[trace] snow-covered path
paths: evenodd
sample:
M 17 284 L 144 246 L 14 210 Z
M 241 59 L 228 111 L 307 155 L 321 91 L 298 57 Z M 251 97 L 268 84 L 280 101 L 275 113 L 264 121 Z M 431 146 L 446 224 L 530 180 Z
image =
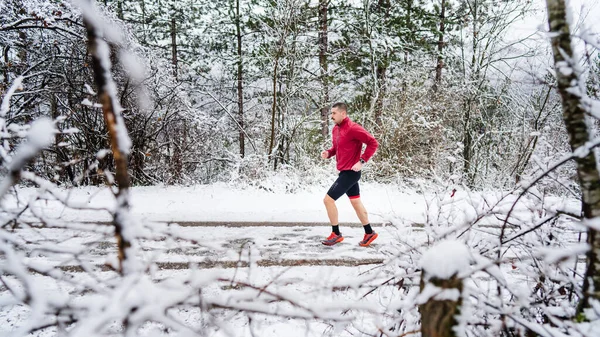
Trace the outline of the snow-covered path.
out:
M 325 246 L 320 243 L 330 233 L 330 227 L 321 225 L 281 226 L 274 224 L 267 226 L 244 226 L 233 222 L 233 226 L 195 226 L 177 227 L 177 232 L 180 237 L 199 238 L 205 237 L 205 241 L 192 242 L 183 240 L 139 240 L 139 252 L 141 259 L 154 261 L 163 269 L 180 269 L 192 263 L 204 268 L 229 268 L 247 264 L 251 262 L 259 266 L 345 265 L 347 266 L 383 263 L 385 259 L 395 254 L 397 247 L 404 245 L 417 246 L 425 240 L 425 234 L 421 228 L 408 226 L 400 229 L 390 225 L 377 225 L 373 227 L 379 234 L 378 239 L 369 247 L 361 247 L 357 245 L 364 233 L 361 227 L 355 226 L 342 226 L 345 241 L 332 247 Z M 88 232 L 76 232 L 70 229 L 52 228 L 17 229 L 18 235 L 34 244 L 39 241 L 40 247 L 48 245 L 49 240 L 66 251 L 76 248 L 87 251 L 88 262 L 101 267 L 116 256 L 116 244 L 113 235 Z M 67 254 L 45 252 L 36 256 L 29 257 L 30 261 L 46 265 L 59 266 L 68 270 L 72 263 L 71 257 Z

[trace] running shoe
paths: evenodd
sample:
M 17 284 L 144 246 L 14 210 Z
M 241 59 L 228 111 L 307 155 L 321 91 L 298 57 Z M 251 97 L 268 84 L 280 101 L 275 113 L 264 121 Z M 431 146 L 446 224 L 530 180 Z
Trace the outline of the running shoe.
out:
M 363 247 L 366 247 L 370 245 L 378 236 L 378 234 L 374 232 L 370 234 L 365 234 L 363 240 L 359 242 L 359 245 Z
M 341 233 L 338 235 L 333 232 L 332 232 L 328 238 L 324 241 L 322 241 L 322 244 L 329 246 L 331 246 L 343 241 L 344 239 L 344 238 Z

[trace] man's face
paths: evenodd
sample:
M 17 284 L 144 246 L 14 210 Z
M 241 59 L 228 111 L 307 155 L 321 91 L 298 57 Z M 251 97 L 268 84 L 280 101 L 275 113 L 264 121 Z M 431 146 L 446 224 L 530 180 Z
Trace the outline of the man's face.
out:
M 345 110 L 341 110 L 337 107 L 333 107 L 331 110 L 331 118 L 336 124 L 340 124 L 346 117 L 347 116 L 347 112 Z

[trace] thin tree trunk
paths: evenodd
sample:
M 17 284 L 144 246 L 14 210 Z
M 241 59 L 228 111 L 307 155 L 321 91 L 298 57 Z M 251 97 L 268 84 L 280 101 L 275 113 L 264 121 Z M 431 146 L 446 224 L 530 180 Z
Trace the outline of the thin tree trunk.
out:
M 145 0 L 141 0 L 140 4 L 142 13 L 142 43 L 143 45 L 147 45 L 146 30 L 146 24 L 147 26 L 146 17 L 147 19 L 146 13 Z
M 478 81 L 479 67 L 477 67 L 477 61 L 476 63 L 477 55 L 479 33 L 477 24 L 478 20 L 478 3 L 476 0 L 473 4 L 472 12 L 473 32 L 472 31 L 473 38 L 472 53 L 471 72 L 471 76 L 472 80 Z
M 273 147 L 275 139 L 275 119 L 276 115 L 277 97 L 277 75 L 279 58 L 277 54 L 275 61 L 274 69 L 274 73 L 272 79 L 272 94 L 273 100 L 271 110 L 271 129 L 270 136 L 269 155 L 272 156 Z
M 3 67 L 4 79 L 4 89 L 8 89 L 10 81 L 9 76 L 8 67 L 4 66 L 6 67 Z M 9 63 L 9 54 L 10 46 L 5 46 L 3 53 L 4 63 L 7 64 Z M 4 95 L 4 91 L 0 91 L 0 95 Z M 0 88 L 1 90 L 1 85 Z
M 177 34 L 176 29 L 177 27 L 176 22 L 175 13 L 173 10 L 173 16 L 171 19 L 170 31 L 171 39 L 172 59 L 173 71 L 173 75 L 175 79 L 177 79 L 178 71 L 177 45 Z
M 241 21 L 240 18 L 240 0 L 236 0 L 236 25 L 237 47 L 237 58 L 238 56 L 237 65 L 237 84 L 238 106 L 238 123 L 240 128 L 239 133 L 239 146 L 240 156 L 244 159 L 245 153 L 245 135 L 243 130 L 244 126 L 244 112 L 243 89 L 243 69 L 242 46 Z
M 375 123 L 379 130 L 381 129 L 382 125 L 383 104 L 383 100 L 386 93 L 386 77 L 387 65 L 383 64 L 378 64 L 376 70 L 376 76 L 378 83 L 378 91 L 374 107 L 374 115 Z M 387 62 L 384 59 L 383 62 Z
M 569 25 L 566 18 L 565 0 L 546 0 L 553 52 L 558 90 L 562 99 L 563 117 L 569 136 L 572 151 L 580 151 L 590 139 L 585 118 L 586 112 L 582 106 L 578 92 L 583 90 L 585 95 L 585 85 L 580 85 L 580 75 L 571 60 L 577 61 L 572 51 Z M 585 156 L 576 156 L 577 170 L 582 192 L 582 211 L 585 219 L 591 219 L 600 216 L 600 177 L 596 163 L 595 151 L 587 151 Z M 583 314 L 583 310 L 590 307 L 590 299 L 600 300 L 600 234 L 589 226 L 588 231 L 588 242 L 590 249 L 587 253 L 587 266 L 583 286 L 583 296 L 580 301 L 577 310 L 578 314 Z
M 446 0 L 441 0 L 441 6 L 439 31 L 438 48 L 438 53 L 437 60 L 435 81 L 433 86 L 433 90 L 437 91 L 442 79 L 442 70 L 444 65 L 443 52 L 444 45 L 445 25 L 445 14 Z
M 466 185 L 473 188 L 476 174 L 473 164 L 474 149 L 473 146 L 473 139 L 471 118 L 477 113 L 476 108 L 476 101 L 474 97 L 475 94 L 471 94 L 467 99 L 464 109 L 463 122 L 463 158 L 464 168 L 463 172 L 466 177 Z M 477 68 L 476 58 L 478 46 L 478 28 L 477 24 L 478 16 L 478 0 L 474 0 L 472 7 L 470 2 L 470 13 L 472 21 L 473 38 L 470 80 L 475 83 L 479 83 L 479 71 Z
M 273 152 L 273 148 L 275 143 L 275 127 L 277 107 L 277 87 L 278 83 L 277 79 L 278 75 L 278 70 L 280 58 L 283 53 L 283 51 L 285 40 L 285 36 L 282 36 L 278 44 L 278 49 L 276 53 L 275 58 L 274 71 L 272 79 L 272 96 L 273 100 L 271 110 L 271 127 L 270 140 L 269 151 L 268 151 L 270 159 L 275 159 L 275 168 L 277 159 Z
M 18 35 L 22 47 L 20 48 L 19 49 L 18 55 L 19 61 L 21 65 L 25 65 L 29 63 L 27 62 L 28 54 L 27 52 L 30 45 L 27 40 L 27 34 L 23 31 L 19 31 Z
M 329 109 L 328 105 L 329 103 L 328 70 L 327 54 L 328 48 L 328 19 L 327 14 L 328 10 L 329 0 L 320 0 L 319 9 L 319 22 L 320 26 L 319 37 L 319 58 L 323 90 L 323 105 L 321 109 L 321 135 L 325 138 L 327 138 L 329 131 Z
M 55 145 L 57 155 L 57 159 L 59 163 L 65 165 L 63 170 L 61 170 L 60 177 L 62 178 L 66 172 L 68 180 L 76 186 L 75 175 L 73 171 L 73 167 L 67 163 L 69 162 L 68 156 L 64 148 L 59 145 L 64 141 L 65 136 L 61 133 L 56 133 L 54 140 L 55 140 L 54 147 Z M 56 96 L 53 93 L 50 97 L 51 109 L 52 117 L 55 121 L 59 117 L 58 104 Z
M 97 85 L 99 102 L 101 103 L 105 122 L 108 129 L 112 152 L 116 167 L 116 175 L 115 177 L 118 188 L 116 195 L 117 203 L 117 210 L 114 214 L 113 223 L 115 227 L 115 234 L 117 241 L 119 265 L 119 271 L 122 273 L 126 272 L 125 264 L 127 260 L 135 258 L 128 255 L 128 250 L 131 246 L 131 242 L 123 234 L 126 220 L 123 213 L 129 211 L 129 200 L 128 196 L 130 185 L 130 178 L 128 172 L 128 160 L 126 151 L 127 145 L 122 143 L 124 135 L 122 134 L 125 129 L 122 118 L 119 111 L 115 111 L 115 107 L 119 106 L 117 98 L 111 95 L 109 87 L 113 82 L 110 71 L 110 67 L 102 56 L 103 50 L 108 50 L 109 48 L 105 41 L 99 36 L 98 28 L 87 20 L 83 20 L 87 29 L 88 47 L 91 55 L 95 81 Z
M 412 25 L 411 19 L 412 11 L 412 0 L 410 0 L 406 9 L 407 14 L 406 15 L 406 26 L 412 34 L 414 31 Z M 405 47 L 404 54 L 404 59 L 406 66 L 408 63 L 408 58 L 409 52 Z M 412 40 L 412 38 L 410 42 L 414 42 Z
M 466 182 L 467 186 L 472 187 L 474 183 L 474 176 L 472 165 L 472 143 L 471 124 L 470 122 L 472 105 L 470 99 L 468 99 L 464 106 L 463 125 L 464 134 L 463 135 L 463 173 L 466 177 Z
M 120 20 L 124 20 L 123 7 L 122 5 L 124 0 L 117 0 L 117 16 Z
M 388 52 L 383 55 L 383 59 L 376 63 L 376 67 L 375 74 L 377 82 L 377 93 L 374 104 L 374 117 L 375 123 L 379 130 L 381 130 L 383 109 L 383 102 L 386 92 L 386 75 L 388 64 L 388 60 L 390 56 Z M 389 0 L 379 0 L 377 8 L 379 12 L 383 17 L 383 24 L 386 24 L 389 17 L 389 13 L 391 6 Z
M 530 136 L 530 137 L 526 145 L 520 148 L 518 152 L 520 154 L 514 167 L 510 175 L 515 177 L 515 184 L 518 184 L 521 180 L 522 175 L 525 170 L 526 169 L 531 158 L 536 149 L 539 138 L 539 136 Z M 552 91 L 552 86 L 548 86 L 548 90 L 542 103 L 539 112 L 536 117 L 534 121 L 534 130 L 537 131 L 544 127 L 546 117 L 542 118 L 543 111 L 544 111 L 549 99 L 550 95 Z

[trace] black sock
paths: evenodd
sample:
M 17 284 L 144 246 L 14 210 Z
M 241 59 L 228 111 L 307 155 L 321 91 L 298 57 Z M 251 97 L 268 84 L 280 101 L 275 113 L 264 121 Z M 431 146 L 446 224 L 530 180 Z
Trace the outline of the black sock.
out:
M 337 235 L 341 235 L 340 231 L 339 230 L 339 225 L 334 225 L 336 226 L 332 226 L 332 232 L 336 234 Z
M 370 224 L 367 224 L 363 226 L 364 229 L 366 234 L 372 234 L 373 232 L 372 228 L 371 228 Z

